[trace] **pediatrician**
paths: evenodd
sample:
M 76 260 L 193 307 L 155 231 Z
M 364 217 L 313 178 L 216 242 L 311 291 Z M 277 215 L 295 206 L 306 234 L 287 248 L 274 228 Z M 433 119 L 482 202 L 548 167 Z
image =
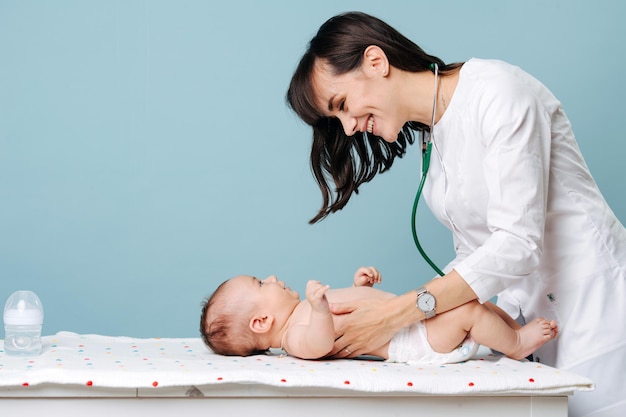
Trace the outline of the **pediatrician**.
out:
M 314 130 L 310 165 L 322 193 L 323 205 L 311 224 L 344 207 L 360 186 L 391 166 L 396 157 L 403 157 L 407 146 L 420 137 L 423 148 L 422 173 L 424 198 L 435 216 L 452 231 L 457 257 L 441 270 L 431 263 L 443 276 L 390 301 L 333 305 L 333 311 L 343 317 L 334 352 L 336 357 L 354 357 L 386 341 L 401 328 L 478 298 L 482 303 L 497 295 L 499 305 L 514 317 L 528 321 L 541 316 L 557 319 L 561 335 L 538 350 L 534 360 L 593 379 L 596 389 L 589 393 L 578 393 L 570 399 L 570 416 L 623 417 L 626 411 L 626 231 L 607 204 L 585 164 L 562 106 L 544 85 L 520 69 L 502 61 L 475 59 L 447 66 L 440 58 L 426 54 L 420 47 L 377 18 L 358 12 L 335 16 L 322 25 L 298 64 L 287 94 L 288 105 Z

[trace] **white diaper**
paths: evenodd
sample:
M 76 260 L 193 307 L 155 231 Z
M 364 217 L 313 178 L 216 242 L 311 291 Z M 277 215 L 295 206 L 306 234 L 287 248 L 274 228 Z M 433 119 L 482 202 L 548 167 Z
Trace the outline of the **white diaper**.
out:
M 426 327 L 423 321 L 421 321 L 403 329 L 399 332 L 391 339 L 388 350 L 388 354 L 389 358 L 386 362 L 402 362 L 417 365 L 433 365 L 455 363 L 466 361 L 472 358 L 477 352 L 479 345 L 469 335 L 458 348 L 449 353 L 439 353 L 434 351 L 428 342 L 427 337 Z

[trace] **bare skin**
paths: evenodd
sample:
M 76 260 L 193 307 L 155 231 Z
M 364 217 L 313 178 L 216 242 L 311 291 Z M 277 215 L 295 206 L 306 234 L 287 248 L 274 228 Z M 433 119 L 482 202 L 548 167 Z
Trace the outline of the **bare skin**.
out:
M 387 343 L 400 329 L 425 318 L 423 313 L 415 307 L 416 297 L 415 291 L 411 291 L 402 295 L 386 300 L 361 300 L 350 302 L 331 302 L 330 309 L 335 315 L 335 343 L 330 356 L 338 358 L 356 357 Z M 466 282 L 457 272 L 453 270 L 444 277 L 433 280 L 424 286 L 437 298 L 437 314 L 442 313 L 477 299 L 476 295 Z
M 451 352 L 463 341 L 468 334 L 477 342 L 503 353 L 514 359 L 523 359 L 532 353 L 544 344 L 556 337 L 558 333 L 558 326 L 554 320 L 550 321 L 540 317 L 522 326 L 513 321 L 507 314 L 494 304 L 488 303 L 483 305 L 474 300 L 459 307 L 425 321 L 430 346 L 437 352 L 444 353 Z
M 448 353 L 456 350 L 469 335 L 478 343 L 500 352 L 514 359 L 523 359 L 557 336 L 558 330 L 556 322 L 541 318 L 521 326 L 499 307 L 489 302 L 482 304 L 474 300 L 425 321 L 428 342 L 434 351 L 440 353 Z M 399 297 L 370 288 L 357 287 L 370 287 L 376 282 L 380 282 L 380 274 L 372 267 L 359 269 L 355 275 L 354 288 L 346 288 L 329 291 L 329 287 L 317 281 L 309 281 L 307 285 L 307 300 L 299 304 L 291 315 L 289 326 L 279 326 L 282 330 L 274 333 L 275 345 L 279 341 L 286 350 L 297 357 L 316 358 L 327 356 L 333 345 L 333 333 L 337 317 L 331 314 L 328 302 L 340 302 L 355 299 L 365 299 L 369 302 L 394 299 Z M 389 341 L 372 348 L 362 353 L 388 359 Z M 371 274 L 358 272 L 371 269 Z M 349 347 L 346 353 L 351 354 Z
M 306 300 L 300 300 L 299 295 L 274 276 L 261 280 L 253 276 L 243 275 L 232 278 L 226 288 L 229 293 L 222 296 L 249 300 L 253 308 L 242 313 L 241 320 L 247 324 L 255 339 L 254 351 L 272 348 L 282 348 L 291 355 L 305 359 L 315 359 L 332 356 L 333 349 L 336 344 L 335 336 L 338 322 L 353 314 L 336 316 L 331 312 L 330 304 L 337 305 L 361 302 L 383 306 L 383 302 L 389 302 L 403 297 L 373 288 L 374 284 L 381 282 L 381 275 L 375 267 L 361 267 L 355 273 L 352 287 L 329 290 L 329 286 L 312 279 L 306 285 Z M 555 321 L 538 319 L 522 327 L 500 308 L 489 302 L 482 304 L 475 299 L 460 306 L 438 314 L 425 322 L 428 343 L 435 352 L 444 354 L 456 350 L 469 335 L 479 344 L 489 347 L 515 359 L 524 358 L 558 335 L 558 328 Z M 370 340 L 362 352 L 352 352 L 349 346 L 344 348 L 346 355 L 356 354 L 373 355 L 389 360 L 389 339 L 381 338 L 379 342 Z
M 428 340 L 435 352 L 448 353 L 455 349 L 469 334 L 480 344 L 490 347 L 515 359 L 525 358 L 541 346 L 558 335 L 558 327 L 555 320 L 537 319 L 522 327 L 497 306 L 491 303 L 480 304 L 477 300 L 473 299 L 455 308 L 450 309 L 448 304 L 437 308 L 439 315 L 425 321 L 428 335 Z M 354 357 L 388 345 L 388 340 L 379 345 L 380 341 L 391 337 L 401 328 L 412 323 L 407 321 L 407 317 L 418 321 L 424 318 L 415 305 L 415 290 L 404 295 L 390 299 L 370 300 L 366 302 L 334 303 L 330 306 L 333 313 L 349 312 L 335 317 L 336 340 L 331 356 L 336 357 Z M 437 279 L 426 285 L 432 293 L 443 291 L 448 295 L 447 299 L 451 300 L 450 286 L 446 285 L 445 279 Z M 459 298 L 475 296 L 470 289 L 471 294 L 461 291 L 455 296 Z M 379 324 L 372 329 L 367 326 L 373 321 Z M 358 335 L 354 340 L 347 337 L 350 333 Z M 390 306 L 397 305 L 399 309 Z M 399 326 L 396 331 L 394 326 Z

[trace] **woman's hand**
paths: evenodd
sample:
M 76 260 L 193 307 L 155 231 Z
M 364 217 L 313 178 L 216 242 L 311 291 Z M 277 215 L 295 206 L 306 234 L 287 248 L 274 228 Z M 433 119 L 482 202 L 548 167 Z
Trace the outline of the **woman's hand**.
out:
M 329 308 L 335 316 L 335 342 L 332 350 L 328 356 L 335 358 L 350 358 L 369 353 L 380 348 L 392 338 L 399 330 L 416 322 L 424 319 L 424 315 L 416 306 L 416 292 L 412 290 L 402 295 L 389 298 L 373 299 L 363 299 L 358 301 L 341 303 L 332 303 Z M 437 315 L 477 298 L 476 294 L 456 271 L 452 270 L 443 278 L 434 279 L 427 284 L 430 292 L 434 294 L 437 299 Z
M 335 358 L 351 358 L 371 352 L 387 343 L 402 326 L 391 325 L 388 317 L 393 313 L 389 305 L 390 300 L 378 300 L 366 299 L 352 302 L 340 303 L 334 303 L 330 305 L 331 311 L 335 316 L 335 342 L 332 350 L 328 356 Z

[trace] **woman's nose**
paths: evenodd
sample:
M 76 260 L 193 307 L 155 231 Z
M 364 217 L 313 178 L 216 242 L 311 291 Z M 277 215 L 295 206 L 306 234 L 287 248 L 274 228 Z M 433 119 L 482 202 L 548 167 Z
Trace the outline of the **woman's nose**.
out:
M 353 136 L 358 130 L 358 122 L 357 118 L 346 115 L 342 116 L 340 116 L 339 119 L 345 132 L 346 136 Z

